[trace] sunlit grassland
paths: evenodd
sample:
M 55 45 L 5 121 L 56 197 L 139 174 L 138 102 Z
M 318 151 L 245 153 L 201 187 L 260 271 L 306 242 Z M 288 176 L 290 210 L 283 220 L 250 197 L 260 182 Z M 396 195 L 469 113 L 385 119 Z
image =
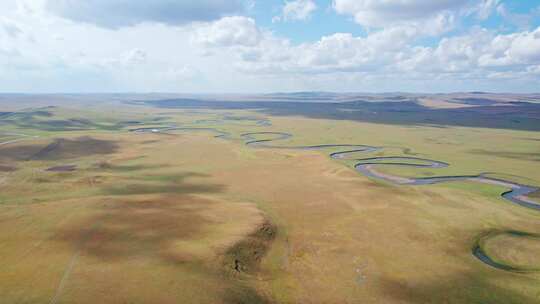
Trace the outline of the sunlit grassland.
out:
M 537 253 L 540 251 L 540 235 L 532 234 L 521 234 L 518 232 L 503 232 L 500 233 L 486 239 L 481 244 L 487 255 L 497 262 L 506 265 L 524 272 L 530 271 L 533 272 L 540 270 L 540 258 Z
M 540 182 L 540 172 L 534 169 L 540 160 L 539 156 L 540 148 L 539 136 L 537 132 L 491 129 L 453 127 L 441 128 L 425 126 L 394 126 L 368 123 L 312 119 L 297 117 L 292 118 L 272 117 L 273 126 L 272 130 L 292 133 L 295 137 L 288 141 L 292 144 L 305 145 L 327 143 L 342 143 L 363 144 L 385 148 L 370 154 L 360 154 L 358 158 L 378 156 L 411 156 L 439 160 L 451 164 L 448 168 L 435 169 L 396 167 L 385 167 L 395 173 L 413 176 L 420 175 L 428 176 L 437 175 L 473 175 L 485 172 L 504 174 L 506 179 L 531 183 Z M 411 149 L 404 154 L 406 148 Z

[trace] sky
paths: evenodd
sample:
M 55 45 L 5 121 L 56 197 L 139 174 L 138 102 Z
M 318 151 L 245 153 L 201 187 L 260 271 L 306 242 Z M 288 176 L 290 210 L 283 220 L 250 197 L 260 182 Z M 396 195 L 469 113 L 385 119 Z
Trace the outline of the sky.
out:
M 255 93 L 309 91 L 362 92 L 420 92 L 424 93 L 468 91 L 515 92 L 540 92 L 540 0 L 233 0 L 0 0 L 0 92 L 20 93 L 163 92 L 194 93 Z

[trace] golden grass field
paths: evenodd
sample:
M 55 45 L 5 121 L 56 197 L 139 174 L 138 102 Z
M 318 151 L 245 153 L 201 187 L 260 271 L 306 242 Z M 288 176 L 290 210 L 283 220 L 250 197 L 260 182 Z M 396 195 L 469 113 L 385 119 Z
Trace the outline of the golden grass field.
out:
M 397 186 L 371 180 L 355 172 L 350 161 L 339 162 L 329 158 L 326 152 L 248 147 L 241 141 L 216 138 L 208 131 L 161 134 L 128 132 L 129 127 L 116 130 L 52 131 L 15 127 L 6 131 L 40 136 L 0 147 L 0 303 L 446 303 L 540 303 L 540 272 L 515 272 L 496 269 L 479 261 L 470 253 L 479 236 L 492 230 L 540 233 L 540 213 L 500 199 L 501 187 L 460 182 L 426 186 Z M 212 122 L 224 114 L 219 111 L 187 111 L 129 107 L 121 113 L 71 109 L 54 109 L 55 116 L 76 116 L 111 124 L 116 117 L 144 121 L 146 126 L 202 121 L 197 127 L 216 127 L 237 136 L 248 131 L 285 131 L 295 135 L 288 144 L 352 143 L 394 147 L 370 155 L 414 155 L 449 162 L 451 167 L 440 169 L 416 169 L 388 166 L 380 171 L 415 176 L 504 172 L 507 179 L 538 186 L 540 182 L 539 158 L 540 135 L 534 132 L 471 128 L 409 127 L 294 117 L 269 117 L 273 126 L 255 126 L 248 121 Z M 529 268 L 540 268 L 540 239 L 501 235 L 485 241 L 485 250 L 496 260 Z M 64 165 L 76 165 L 73 171 L 46 171 Z M 234 111 L 233 115 L 262 115 L 245 111 Z

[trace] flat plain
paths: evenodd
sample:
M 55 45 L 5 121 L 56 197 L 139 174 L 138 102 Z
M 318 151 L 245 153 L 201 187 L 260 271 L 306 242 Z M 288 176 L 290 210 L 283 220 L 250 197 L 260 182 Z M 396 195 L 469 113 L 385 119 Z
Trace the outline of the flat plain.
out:
M 524 207 L 500 196 L 510 190 L 506 184 L 481 183 L 465 179 L 424 185 L 402 185 L 363 175 L 354 166 L 368 158 L 385 164 L 373 164 L 379 174 L 402 178 L 430 178 L 440 176 L 483 176 L 533 188 L 540 187 L 540 110 L 534 95 L 519 104 L 520 96 L 460 96 L 345 96 L 331 102 L 297 102 L 303 95 L 250 98 L 234 96 L 221 100 L 173 98 L 82 96 L 72 100 L 65 96 L 3 96 L 6 111 L 0 114 L 0 240 L 0 303 L 502 303 L 539 303 L 540 297 L 540 210 Z M 443 167 L 407 166 L 431 159 L 449 164 Z M 540 191 L 518 197 L 535 202 L 540 201 Z M 359 150 L 342 159 L 330 156 L 347 150 Z

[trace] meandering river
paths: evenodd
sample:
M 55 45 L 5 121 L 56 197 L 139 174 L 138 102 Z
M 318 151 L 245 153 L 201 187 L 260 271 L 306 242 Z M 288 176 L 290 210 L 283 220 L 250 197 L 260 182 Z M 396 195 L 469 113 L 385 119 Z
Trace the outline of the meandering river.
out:
M 438 176 L 432 177 L 407 177 L 383 173 L 377 170 L 377 166 L 400 166 L 437 169 L 448 167 L 448 163 L 441 161 L 422 158 L 399 156 L 362 158 L 358 156 L 362 153 L 369 153 L 386 149 L 388 147 L 378 147 L 361 144 L 326 144 L 302 146 L 289 146 L 276 143 L 291 139 L 294 135 L 284 132 L 252 132 L 241 134 L 240 138 L 246 145 L 261 148 L 307 150 L 333 150 L 328 156 L 337 160 L 349 160 L 355 163 L 354 168 L 360 173 L 370 178 L 398 185 L 429 185 L 450 182 L 462 181 L 494 185 L 508 189 L 501 193 L 501 197 L 511 203 L 524 207 L 540 211 L 540 203 L 527 196 L 539 190 L 538 187 L 522 184 L 507 180 L 491 177 L 486 173 L 471 175 Z M 216 133 L 216 138 L 235 139 L 230 133 L 214 128 L 183 127 L 170 126 L 158 128 L 139 128 L 130 131 L 137 132 L 168 133 L 175 131 L 206 131 Z M 514 271 L 517 270 L 493 259 L 476 244 L 472 249 L 472 254 L 485 264 L 503 270 Z M 521 235 L 528 235 L 524 231 Z

